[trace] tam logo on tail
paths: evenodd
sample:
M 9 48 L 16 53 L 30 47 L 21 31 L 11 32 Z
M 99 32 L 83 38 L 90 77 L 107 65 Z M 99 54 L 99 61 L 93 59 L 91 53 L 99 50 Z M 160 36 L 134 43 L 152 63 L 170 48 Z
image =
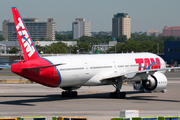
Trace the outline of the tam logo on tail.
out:
M 21 46 L 23 52 L 24 60 L 26 61 L 30 59 L 34 59 L 39 57 L 39 55 L 35 47 L 28 31 L 24 23 L 22 18 L 19 13 L 19 12 L 16 7 L 12 7 L 11 10 L 12 8 L 13 18 L 14 18 L 15 26 L 19 42 L 19 43 Z
M 20 17 L 18 19 L 19 22 L 16 26 L 16 30 L 18 31 L 18 35 L 23 37 L 22 38 L 21 40 L 23 45 L 26 50 L 26 51 L 28 54 L 29 58 L 34 54 L 35 50 L 34 46 L 31 46 L 31 41 L 29 36 L 24 26 Z

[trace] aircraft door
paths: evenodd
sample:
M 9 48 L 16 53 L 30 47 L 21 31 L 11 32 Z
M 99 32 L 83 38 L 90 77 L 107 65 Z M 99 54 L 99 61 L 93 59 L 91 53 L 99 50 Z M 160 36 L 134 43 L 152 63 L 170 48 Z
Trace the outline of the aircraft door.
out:
M 118 72 L 117 71 L 116 61 L 113 61 L 113 64 L 114 72 Z
M 87 62 L 86 61 L 84 65 L 85 69 L 85 71 L 84 75 L 85 73 L 84 78 L 82 81 L 83 83 L 87 82 L 90 78 L 91 77 L 90 74 L 90 70 L 88 69 L 90 69 Z

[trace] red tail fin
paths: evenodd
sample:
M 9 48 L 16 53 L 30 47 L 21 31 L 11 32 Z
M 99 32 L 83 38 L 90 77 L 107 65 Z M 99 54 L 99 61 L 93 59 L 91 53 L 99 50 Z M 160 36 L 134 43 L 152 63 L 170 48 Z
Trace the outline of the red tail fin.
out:
M 21 16 L 20 15 L 18 9 L 15 7 L 10 8 L 12 9 L 12 12 L 14 20 L 16 30 L 19 42 L 19 43 L 21 46 L 21 48 L 23 52 L 24 60 L 26 61 L 32 59 L 38 58 L 39 56 L 39 55 L 32 40 L 28 31 Z

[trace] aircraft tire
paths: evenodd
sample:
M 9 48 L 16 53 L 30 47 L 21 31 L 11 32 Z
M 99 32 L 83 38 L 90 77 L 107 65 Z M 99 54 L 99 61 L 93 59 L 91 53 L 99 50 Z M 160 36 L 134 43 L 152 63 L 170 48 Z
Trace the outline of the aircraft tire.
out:
M 74 91 L 74 97 L 77 97 L 78 94 L 77 91 Z
M 110 94 L 110 98 L 125 98 L 126 97 L 126 93 L 124 92 L 113 92 L 111 93 Z
M 63 96 L 61 97 L 66 97 L 66 92 L 64 90 L 61 95 Z
M 124 92 L 119 93 L 121 94 L 121 96 L 120 94 L 121 98 L 126 98 L 126 93 Z
M 77 91 L 63 91 L 61 95 L 63 96 L 61 97 L 77 97 Z
M 143 92 L 144 92 L 144 88 L 140 88 L 140 91 Z

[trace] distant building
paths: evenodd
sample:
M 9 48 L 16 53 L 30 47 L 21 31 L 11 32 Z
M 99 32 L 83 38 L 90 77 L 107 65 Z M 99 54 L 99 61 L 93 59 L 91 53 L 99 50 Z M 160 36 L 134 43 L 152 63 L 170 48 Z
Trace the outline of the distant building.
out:
M 34 41 L 35 45 L 39 45 L 43 47 L 45 47 L 47 44 L 47 46 L 50 45 L 54 43 L 60 42 L 64 43 L 68 46 L 76 46 L 77 45 L 77 41 Z M 19 41 L 0 41 L 0 45 L 1 44 L 5 45 L 7 49 L 11 49 L 12 47 L 16 47 L 20 49 Z
M 23 19 L 28 30 L 32 38 L 32 39 L 37 40 L 41 39 L 42 38 L 52 40 L 54 41 L 55 39 L 55 23 L 53 18 L 48 18 L 47 22 L 38 22 L 38 19 L 36 18 L 25 18 Z M 9 20 L 4 20 L 3 25 L 3 36 L 6 37 L 4 38 L 9 40 L 7 41 L 13 41 L 17 40 L 17 36 L 15 27 L 14 22 L 12 22 Z
M 35 41 L 35 45 L 39 45 L 43 47 L 45 47 L 47 45 L 48 46 L 54 43 L 56 43 L 60 42 L 64 43 L 68 46 L 77 46 L 77 41 Z
M 164 59 L 167 63 L 168 64 L 175 65 L 179 64 L 180 66 L 180 41 L 165 41 L 164 44 L 164 55 L 165 53 Z
M 106 52 L 106 50 L 107 50 L 111 47 L 116 45 L 117 43 L 117 41 L 109 41 L 109 44 L 104 45 L 106 44 L 98 45 L 93 45 L 92 47 L 92 51 L 91 49 L 92 53 L 94 53 L 94 51 L 98 50 L 99 51 Z
M 156 30 L 148 30 L 146 33 L 147 36 L 157 36 L 162 35 L 162 32 L 160 32 Z
M 112 18 L 112 33 L 113 39 L 121 35 L 126 35 L 128 40 L 131 36 L 131 19 L 128 15 L 127 13 L 118 13 L 114 15 L 114 18 Z
M 14 47 L 18 48 L 20 51 L 21 48 L 19 44 L 19 41 L 0 41 L 0 54 L 6 54 L 6 51 L 9 50 L 10 50 Z M 56 43 L 60 42 L 65 43 L 68 47 L 73 46 L 77 46 L 77 41 L 34 41 L 35 45 L 40 45 L 41 47 L 45 47 L 47 45 L 48 46 L 54 43 Z
M 87 36 L 91 36 L 91 22 L 89 21 L 90 22 L 86 21 L 85 22 L 85 18 L 77 18 L 76 17 L 75 22 L 72 23 L 73 38 L 74 39 L 78 39 L 82 36 L 84 35 Z
M 112 35 L 112 31 L 101 31 L 99 32 L 91 32 L 92 34 L 92 36 L 103 35 Z
M 20 48 L 19 41 L 0 41 L 0 44 L 4 44 L 5 45 L 7 49 L 9 49 L 13 47 Z
M 170 27 L 165 26 L 163 30 L 163 36 L 180 36 L 180 26 L 176 26 Z

